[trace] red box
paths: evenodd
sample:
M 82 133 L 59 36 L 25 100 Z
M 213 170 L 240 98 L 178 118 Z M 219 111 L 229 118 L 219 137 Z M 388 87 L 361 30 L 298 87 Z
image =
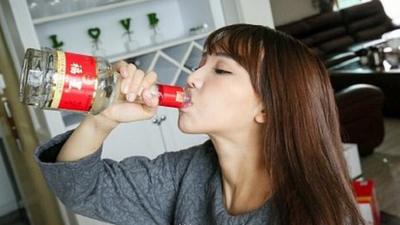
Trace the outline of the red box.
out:
M 365 180 L 361 181 L 353 181 L 353 187 L 355 191 L 356 197 L 356 199 L 358 203 L 359 209 L 367 225 L 380 225 L 380 212 L 377 200 L 374 186 L 375 186 L 373 181 L 371 180 Z

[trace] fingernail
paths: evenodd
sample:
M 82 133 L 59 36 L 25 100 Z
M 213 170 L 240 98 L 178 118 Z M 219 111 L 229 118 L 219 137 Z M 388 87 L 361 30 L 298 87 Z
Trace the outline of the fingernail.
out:
M 129 95 L 128 93 L 126 97 L 129 102 L 133 102 L 136 98 L 136 94 L 134 93 L 129 93 Z

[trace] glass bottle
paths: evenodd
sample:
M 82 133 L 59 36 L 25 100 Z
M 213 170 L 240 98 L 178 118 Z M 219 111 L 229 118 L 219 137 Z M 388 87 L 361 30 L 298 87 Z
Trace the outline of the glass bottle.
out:
M 21 102 L 43 109 L 76 111 L 97 114 L 115 102 L 121 102 L 125 101 L 125 95 L 120 92 L 120 74 L 112 70 L 111 64 L 104 58 L 77 54 L 48 49 L 36 50 L 38 49 L 28 49 L 25 54 L 21 73 L 19 97 Z M 169 107 L 180 108 L 190 104 L 190 96 L 182 87 L 157 84 L 150 87 L 151 95 L 159 97 L 159 105 Z M 143 103 L 143 99 L 139 96 L 135 103 Z

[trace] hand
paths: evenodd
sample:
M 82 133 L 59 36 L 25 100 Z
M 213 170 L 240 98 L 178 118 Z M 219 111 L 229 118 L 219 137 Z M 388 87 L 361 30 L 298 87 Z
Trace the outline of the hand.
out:
M 158 104 L 158 96 L 152 96 L 150 92 L 150 87 L 156 83 L 157 75 L 155 72 L 151 72 L 146 75 L 141 69 L 137 69 L 135 65 L 121 61 L 113 65 L 113 69 L 120 73 L 120 85 L 117 85 L 118 92 L 120 91 L 118 99 L 114 103 L 97 115 L 95 117 L 101 118 L 97 121 L 102 121 L 109 126 L 114 127 L 120 123 L 144 120 L 152 118 L 156 112 Z M 144 103 L 140 104 L 134 102 L 139 96 L 142 98 Z

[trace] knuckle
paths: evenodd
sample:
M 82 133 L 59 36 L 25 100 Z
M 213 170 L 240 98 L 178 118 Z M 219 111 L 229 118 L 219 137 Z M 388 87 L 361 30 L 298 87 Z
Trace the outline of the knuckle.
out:
M 136 76 L 132 83 L 132 85 L 137 85 L 135 86 L 142 84 L 143 80 L 143 78 L 138 76 L 137 78 Z
M 156 82 L 157 78 L 157 76 L 155 72 L 149 72 L 151 73 L 147 74 L 144 80 L 144 82 L 147 84 L 145 85 L 149 85 L 149 86 Z
M 128 65 L 129 69 L 131 69 L 133 71 L 137 70 L 136 66 L 134 64 L 130 63 Z
M 143 76 L 144 78 L 145 74 L 143 70 L 137 70 L 136 73 L 137 76 L 142 78 Z
M 156 73 L 153 71 L 149 73 L 148 76 L 149 80 L 154 81 L 156 81 L 158 76 L 157 73 Z
M 113 65 L 118 66 L 123 66 L 127 63 L 125 61 L 121 60 L 117 62 Z

